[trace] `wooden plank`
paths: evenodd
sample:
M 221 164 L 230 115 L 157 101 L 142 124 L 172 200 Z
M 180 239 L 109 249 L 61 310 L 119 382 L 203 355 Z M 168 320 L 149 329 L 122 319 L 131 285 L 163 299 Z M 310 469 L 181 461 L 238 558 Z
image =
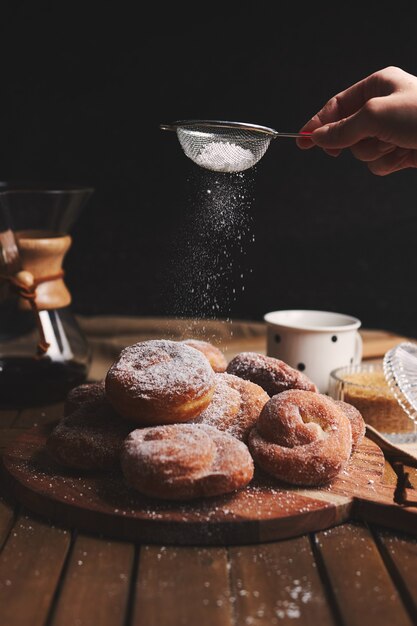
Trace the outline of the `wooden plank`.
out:
M 1 550 L 9 534 L 12 525 L 14 520 L 15 514 L 14 507 L 10 504 L 0 497 L 0 550 Z
M 134 544 L 106 541 L 102 539 L 81 535 L 75 541 L 52 621 L 50 626 L 66 626 L 81 625 L 120 626 L 125 623 L 125 618 L 129 587 L 134 557 Z
M 365 624 L 383 626 L 411 626 L 412 622 L 402 602 L 399 594 L 385 566 L 380 553 L 368 529 L 361 525 L 348 524 L 321 532 L 316 535 L 316 544 L 329 581 L 331 581 L 332 591 L 344 624 L 351 626 L 361 626 Z
M 39 407 L 24 409 L 20 411 L 18 416 L 13 424 L 14 428 L 29 428 L 33 426 L 50 423 L 60 419 L 63 415 L 63 402 Z
M 44 626 L 70 543 L 70 535 L 67 531 L 43 523 L 24 515 L 20 515 L 13 526 L 6 544 L 0 556 L 0 623 L 9 626 Z
M 204 626 L 233 626 L 229 584 L 227 554 L 226 550 L 221 548 L 176 548 L 153 546 L 146 546 L 141 549 L 133 615 L 132 626 L 178 626 L 178 624 Z
M 396 534 L 385 530 L 376 530 L 377 536 L 385 561 L 397 587 L 400 591 L 413 618 L 414 623 L 417 623 L 417 540 L 408 536 Z
M 309 539 L 305 536 L 296 539 L 254 546 L 233 547 L 229 549 L 231 585 L 231 600 L 234 605 L 236 624 L 253 624 L 258 626 L 278 624 L 295 624 L 317 626 L 324 626 L 335 623 L 317 570 Z

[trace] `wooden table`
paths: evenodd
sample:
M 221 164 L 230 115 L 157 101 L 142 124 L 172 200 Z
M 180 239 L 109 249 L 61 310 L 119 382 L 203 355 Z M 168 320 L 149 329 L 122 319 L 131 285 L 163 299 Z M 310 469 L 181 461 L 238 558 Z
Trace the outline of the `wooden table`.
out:
M 0 624 L 4 626 L 131 626 L 206 626 L 294 624 L 321 626 L 333 624 L 369 626 L 398 626 L 417 624 L 417 539 L 360 523 L 342 525 L 329 530 L 288 540 L 257 545 L 214 548 L 150 546 L 92 536 L 49 523 L 3 497 L 0 502 Z M 4 450 L 17 435 L 34 424 L 51 422 L 61 415 L 62 405 L 51 405 L 38 409 L 0 411 L 0 447 Z M 89 332 L 99 362 L 98 369 L 103 366 L 103 353 L 112 358 L 112 350 L 96 339 L 100 333 L 92 320 L 86 320 L 83 325 Z M 254 325 L 242 345 L 262 351 L 264 338 L 262 325 Z M 397 342 L 397 338 L 391 334 L 364 332 L 364 338 L 379 339 L 379 347 Z M 117 346 L 121 337 L 144 336 L 137 332 L 122 332 L 114 323 L 110 326 L 120 334 L 107 338 L 111 346 Z M 390 464 L 386 463 L 385 480 L 394 485 L 396 476 Z M 417 470 L 409 467 L 411 486 L 417 489 Z M 238 351 L 239 345 L 229 346 L 230 353 Z M 378 356 L 375 346 L 367 356 Z

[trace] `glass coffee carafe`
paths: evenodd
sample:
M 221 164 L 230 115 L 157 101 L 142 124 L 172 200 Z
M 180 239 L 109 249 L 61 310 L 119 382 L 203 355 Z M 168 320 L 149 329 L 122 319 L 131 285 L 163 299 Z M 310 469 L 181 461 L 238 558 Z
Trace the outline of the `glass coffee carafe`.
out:
M 92 188 L 67 185 L 57 187 L 22 184 L 16 185 L 2 183 L 0 190 L 0 407 L 19 407 L 61 401 L 71 388 L 86 381 L 91 359 L 89 346 L 71 310 L 71 295 L 64 281 L 63 261 L 72 241 L 70 231 L 81 210 L 93 192 Z

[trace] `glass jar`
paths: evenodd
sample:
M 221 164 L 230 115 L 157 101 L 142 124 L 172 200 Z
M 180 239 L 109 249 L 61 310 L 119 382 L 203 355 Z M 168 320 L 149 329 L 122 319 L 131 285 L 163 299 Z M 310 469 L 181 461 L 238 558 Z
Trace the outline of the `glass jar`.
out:
M 359 365 L 340 368 L 333 371 L 330 376 L 329 395 L 335 399 L 344 401 L 356 407 L 362 415 L 366 423 L 373 427 L 389 440 L 394 443 L 404 443 L 417 441 L 417 429 L 414 421 L 403 408 L 387 382 L 382 361 L 363 362 Z

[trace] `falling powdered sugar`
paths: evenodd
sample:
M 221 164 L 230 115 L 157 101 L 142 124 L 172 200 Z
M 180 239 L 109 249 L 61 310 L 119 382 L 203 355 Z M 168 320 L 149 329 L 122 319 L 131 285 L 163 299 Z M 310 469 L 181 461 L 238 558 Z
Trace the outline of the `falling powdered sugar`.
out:
M 231 319 L 233 312 L 232 307 L 234 303 L 245 290 L 245 281 L 247 274 L 252 272 L 244 258 L 248 253 L 250 245 L 255 241 L 251 228 L 254 179 L 249 172 L 226 175 L 213 173 L 197 168 L 194 178 L 190 179 L 190 195 L 188 203 L 192 209 L 186 216 L 183 222 L 177 229 L 171 252 L 170 268 L 164 280 L 164 303 L 168 308 L 167 313 L 180 318 L 195 319 Z
M 240 172 L 253 166 L 257 159 L 251 150 L 242 147 L 234 143 L 221 141 L 213 141 L 204 145 L 195 160 L 198 165 L 211 170 L 221 172 Z

